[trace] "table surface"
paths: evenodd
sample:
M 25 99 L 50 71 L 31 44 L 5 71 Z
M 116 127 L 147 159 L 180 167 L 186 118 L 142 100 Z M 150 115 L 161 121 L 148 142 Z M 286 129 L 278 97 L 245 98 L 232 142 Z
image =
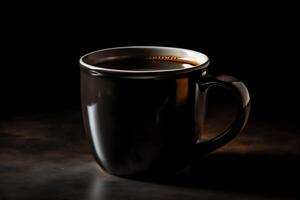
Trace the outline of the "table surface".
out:
M 4 117 L 0 118 L 0 200 L 21 199 L 86 199 L 90 200 L 121 199 L 157 199 L 183 199 L 187 200 L 192 199 L 297 199 L 297 191 L 299 187 L 299 178 L 300 133 L 299 128 L 290 125 L 288 121 L 267 120 L 252 116 L 244 131 L 233 141 L 218 150 L 191 163 L 180 176 L 175 176 L 168 180 L 154 180 L 150 181 L 134 180 L 111 176 L 103 173 L 95 162 L 93 158 L 82 127 L 80 111 L 72 109 L 42 113 Z M 207 120 L 206 127 L 206 135 L 211 135 L 224 127 L 226 120 Z M 216 116 L 224 119 L 225 114 Z

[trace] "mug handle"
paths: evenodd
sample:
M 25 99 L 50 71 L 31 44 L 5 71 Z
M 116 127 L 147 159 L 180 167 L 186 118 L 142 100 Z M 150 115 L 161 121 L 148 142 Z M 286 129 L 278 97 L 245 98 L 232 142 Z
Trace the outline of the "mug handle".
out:
M 215 150 L 220 147 L 224 145 L 233 139 L 244 127 L 248 119 L 250 108 L 250 99 L 248 90 L 244 83 L 234 77 L 226 75 L 220 75 L 215 77 L 208 75 L 204 76 L 204 79 L 198 80 L 198 84 L 200 92 L 204 93 L 208 92 L 210 88 L 215 87 L 220 87 L 224 88 L 233 94 L 237 101 L 238 105 L 238 110 L 236 118 L 229 127 L 225 131 L 213 138 L 207 141 L 199 142 L 196 145 L 196 154 L 205 154 Z

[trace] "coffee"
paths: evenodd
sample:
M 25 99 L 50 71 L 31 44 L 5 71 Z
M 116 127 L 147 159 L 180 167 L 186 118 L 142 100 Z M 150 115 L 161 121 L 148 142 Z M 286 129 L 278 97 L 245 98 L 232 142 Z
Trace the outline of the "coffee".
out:
M 103 68 L 113 69 L 118 70 L 139 71 L 154 71 L 173 70 L 177 70 L 187 68 L 191 68 L 197 66 L 196 62 L 183 57 L 167 56 L 149 56 L 147 57 L 132 57 L 120 58 L 116 58 L 109 60 L 105 60 L 97 63 L 95 66 Z
M 84 56 L 80 59 L 81 75 L 81 97 L 84 125 L 96 159 L 102 169 L 112 174 L 127 177 L 161 177 L 175 174 L 182 169 L 191 161 L 222 146 L 234 138 L 242 129 L 246 123 L 250 107 L 248 91 L 244 84 L 237 79 L 229 76 L 214 77 L 205 74 L 208 64 L 208 57 L 198 52 L 183 49 L 163 47 L 121 47 L 95 51 Z M 221 134 L 210 140 L 204 140 L 200 137 L 203 132 L 206 101 L 206 96 L 210 87 L 222 87 L 232 92 L 239 106 L 237 116 L 232 125 Z

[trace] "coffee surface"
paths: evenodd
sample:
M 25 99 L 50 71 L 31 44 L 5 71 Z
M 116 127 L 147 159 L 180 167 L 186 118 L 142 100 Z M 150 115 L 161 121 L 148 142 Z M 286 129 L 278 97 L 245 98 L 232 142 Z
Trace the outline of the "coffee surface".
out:
M 181 58 L 170 56 L 154 56 L 152 57 L 139 57 L 119 58 L 110 60 L 106 60 L 95 64 L 95 66 L 103 68 L 119 70 L 138 71 L 152 71 L 175 70 L 195 67 L 197 64 L 194 62 Z

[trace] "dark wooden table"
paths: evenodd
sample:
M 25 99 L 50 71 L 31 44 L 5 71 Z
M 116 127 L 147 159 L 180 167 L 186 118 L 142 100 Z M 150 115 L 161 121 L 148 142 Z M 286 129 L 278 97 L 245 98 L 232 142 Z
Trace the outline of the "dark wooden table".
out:
M 233 141 L 221 149 L 190 164 L 180 176 L 175 176 L 168 180 L 143 181 L 139 180 L 132 180 L 106 175 L 102 173 L 93 158 L 84 134 L 79 110 L 73 109 L 45 113 L 4 117 L 0 118 L 0 200 L 23 199 L 84 199 L 93 200 L 120 199 L 124 200 L 147 199 L 165 200 L 174 199 L 282 199 L 297 199 L 297 193 L 299 189 L 300 173 L 299 159 L 300 147 L 300 132 L 296 125 L 292 127 L 288 121 L 279 121 L 260 118 L 256 116 L 252 116 L 245 130 Z M 227 122 L 221 119 L 228 115 L 224 112 L 224 116 L 220 115 L 216 116 L 214 120 L 208 120 L 206 128 L 207 135 L 222 129 Z M 223 121 L 218 123 L 214 121 Z

